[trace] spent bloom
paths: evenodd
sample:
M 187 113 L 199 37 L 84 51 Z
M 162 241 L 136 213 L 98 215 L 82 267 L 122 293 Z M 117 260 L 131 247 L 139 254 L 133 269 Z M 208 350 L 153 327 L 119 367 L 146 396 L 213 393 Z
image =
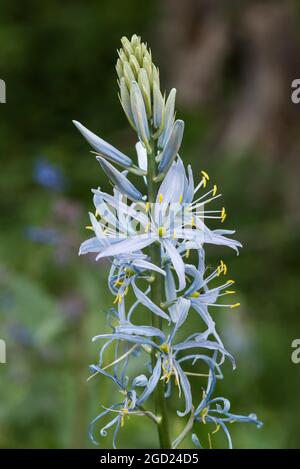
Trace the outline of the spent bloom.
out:
M 79 254 L 94 253 L 96 260 L 107 258 L 111 265 L 108 277 L 108 288 L 112 295 L 112 307 L 109 312 L 111 331 L 98 333 L 92 340 L 101 342 L 98 362 L 91 365 L 92 377 L 104 375 L 122 396 L 118 401 L 108 403 L 90 425 L 90 436 L 97 445 L 96 431 L 106 437 L 108 429 L 113 428 L 113 444 L 115 448 L 117 435 L 130 416 L 148 417 L 158 428 L 160 448 L 176 448 L 190 431 L 191 441 L 197 448 L 202 446 L 196 433 L 198 425 L 215 424 L 216 429 L 223 428 L 230 448 L 232 444 L 228 428 L 232 422 L 252 422 L 261 425 L 254 413 L 246 417 L 230 413 L 230 403 L 226 398 L 213 398 L 216 382 L 223 378 L 221 367 L 227 358 L 235 369 L 235 360 L 223 343 L 210 312 L 215 307 L 234 308 L 240 305 L 235 301 L 223 302 L 223 296 L 230 297 L 236 293 L 232 288 L 234 281 L 226 279 L 227 267 L 222 260 L 214 270 L 205 266 L 205 248 L 207 244 L 231 248 L 238 254 L 241 244 L 233 238 L 235 230 L 222 228 L 226 218 L 226 210 L 220 203 L 221 195 L 205 170 L 200 170 L 200 176 L 195 181 L 191 165 L 185 167 L 180 155 L 184 132 L 184 121 L 175 118 L 176 90 L 172 89 L 168 94 L 161 90 L 159 71 L 153 62 L 150 49 L 134 34 L 131 39 L 122 38 L 116 66 L 120 103 L 130 124 L 138 137 L 133 154 L 129 156 L 104 140 L 75 120 L 74 124 L 92 148 L 96 161 L 113 186 L 112 194 L 108 194 L 99 187 L 92 190 L 94 211 L 89 214 L 91 237 L 82 243 Z M 178 409 L 175 418 L 190 416 L 182 431 L 172 442 L 169 425 L 168 402 L 175 393 L 183 402 L 183 408 Z M 193 393 L 191 377 L 200 381 L 203 393 L 200 403 L 198 394 Z M 108 349 L 113 349 L 113 360 L 108 364 L 106 358 Z M 212 219 L 222 225 L 214 230 L 210 225 Z M 193 331 L 186 327 L 192 317 Z M 155 412 L 149 410 L 154 396 Z

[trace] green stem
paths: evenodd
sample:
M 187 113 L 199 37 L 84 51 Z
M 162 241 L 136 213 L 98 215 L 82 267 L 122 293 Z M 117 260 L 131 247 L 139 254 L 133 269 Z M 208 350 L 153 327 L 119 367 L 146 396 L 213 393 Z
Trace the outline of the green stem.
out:
M 166 404 L 166 400 L 164 396 L 165 390 L 165 383 L 160 379 L 154 392 L 155 410 L 156 415 L 160 418 L 157 424 L 159 440 L 161 449 L 168 449 L 172 448 L 169 430 L 167 409 Z M 157 194 L 157 186 L 154 182 L 153 179 L 155 175 L 155 165 L 156 145 L 155 141 L 151 141 L 151 147 L 152 151 L 148 153 L 148 175 L 147 179 L 148 185 L 148 201 L 151 203 L 155 203 Z M 158 279 L 151 284 L 151 299 L 155 304 L 160 305 L 162 301 L 162 284 L 161 279 Z M 160 247 L 157 243 L 153 243 L 149 248 L 151 259 L 154 264 L 161 267 L 161 260 Z M 152 326 L 162 330 L 163 327 L 162 322 L 162 318 L 154 314 L 152 316 Z M 154 368 L 156 361 L 155 350 L 152 350 L 152 367 Z

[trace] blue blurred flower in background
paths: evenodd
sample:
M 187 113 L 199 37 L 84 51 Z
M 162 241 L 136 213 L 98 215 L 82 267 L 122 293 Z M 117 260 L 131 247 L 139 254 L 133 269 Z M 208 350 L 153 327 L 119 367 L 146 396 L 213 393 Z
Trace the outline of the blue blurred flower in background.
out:
M 40 185 L 48 189 L 55 191 L 63 191 L 66 186 L 66 181 L 64 176 L 61 170 L 58 166 L 51 164 L 46 158 L 42 157 L 37 159 L 34 166 L 33 177 L 34 181 Z

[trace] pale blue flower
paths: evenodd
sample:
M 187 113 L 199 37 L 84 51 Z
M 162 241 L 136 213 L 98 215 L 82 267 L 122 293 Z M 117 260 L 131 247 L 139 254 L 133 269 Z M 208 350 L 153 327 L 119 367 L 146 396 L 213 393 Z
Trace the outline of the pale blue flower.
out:
M 123 341 L 138 345 L 149 346 L 157 351 L 157 362 L 153 370 L 152 375 L 145 389 L 143 397 L 137 400 L 138 404 L 144 401 L 153 391 L 160 378 L 169 383 L 172 376 L 175 378 L 175 385 L 178 386 L 179 396 L 183 392 L 185 399 L 185 409 L 182 413 L 178 411 L 178 415 L 183 416 L 190 412 L 192 405 L 192 397 L 189 381 L 179 362 L 185 360 L 177 354 L 193 349 L 205 349 L 214 352 L 220 353 L 222 358 L 226 356 L 234 363 L 233 358 L 219 343 L 207 340 L 200 340 L 196 337 L 190 337 L 185 341 L 173 344 L 176 333 L 185 321 L 189 310 L 189 303 L 186 299 L 180 298 L 178 306 L 179 312 L 177 321 L 172 327 L 168 336 L 161 330 L 151 326 L 137 326 L 130 323 L 118 325 L 113 334 L 101 334 L 94 337 L 93 340 L 104 339 L 111 341 Z M 196 353 L 185 358 L 195 361 L 202 358 L 203 354 Z M 217 368 L 220 366 L 215 362 Z M 210 360 L 205 357 L 205 361 Z M 154 337 L 158 342 L 154 341 Z M 214 359 L 210 359 L 212 363 Z

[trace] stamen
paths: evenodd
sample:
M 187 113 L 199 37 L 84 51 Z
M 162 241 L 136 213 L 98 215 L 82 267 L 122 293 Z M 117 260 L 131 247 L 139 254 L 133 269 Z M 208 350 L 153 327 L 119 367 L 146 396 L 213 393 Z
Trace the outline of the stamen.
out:
M 225 220 L 227 216 L 224 206 L 221 211 L 221 222 L 223 223 Z
M 115 286 L 122 286 L 124 283 L 124 281 L 118 280 L 117 279 L 114 283 Z
M 163 227 L 159 227 L 158 229 L 158 233 L 159 237 L 163 237 L 165 233 L 165 228 Z
M 231 309 L 236 308 L 240 306 L 240 303 L 235 303 L 237 304 L 230 305 L 230 307 Z
M 86 228 L 85 229 L 89 230 L 94 231 L 93 226 L 89 225 L 84 227 Z
M 190 295 L 192 298 L 197 298 L 201 295 L 200 294 L 198 291 L 196 291 L 194 292 Z
M 216 428 L 213 432 L 212 430 L 212 434 L 213 434 L 217 433 L 220 429 L 220 424 L 216 424 Z
M 162 203 L 163 199 L 163 194 L 159 194 L 159 203 Z
M 160 345 L 159 349 L 160 347 L 160 351 L 161 350 L 165 353 L 169 353 L 170 349 L 169 345 L 166 343 L 162 343 L 164 344 Z
M 217 185 L 214 185 L 212 194 L 214 198 L 215 194 L 216 196 L 217 190 Z
M 202 410 L 201 415 L 201 416 L 203 424 L 206 424 L 206 417 L 208 413 L 209 409 L 209 407 L 206 407 Z
M 183 199 L 183 195 L 181 194 L 179 198 L 179 203 L 181 204 Z
M 201 172 L 202 176 L 207 180 L 209 180 L 210 179 L 208 174 L 206 173 L 208 172 L 202 171 Z

